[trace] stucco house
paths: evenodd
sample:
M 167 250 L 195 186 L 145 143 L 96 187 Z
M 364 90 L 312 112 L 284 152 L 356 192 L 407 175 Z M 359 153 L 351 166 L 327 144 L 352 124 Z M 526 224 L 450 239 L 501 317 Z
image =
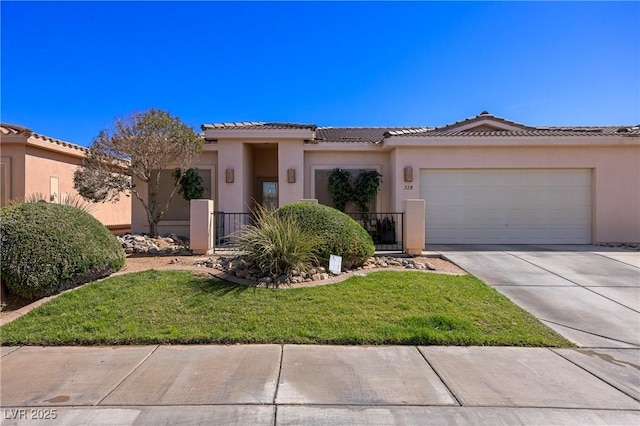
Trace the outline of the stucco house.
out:
M 423 199 L 425 203 L 425 228 L 414 231 L 425 233 L 426 244 L 445 243 L 579 244 L 640 241 L 640 126 L 550 127 L 529 126 L 483 112 L 476 116 L 439 127 L 385 128 L 318 127 L 312 124 L 249 122 L 202 125 L 206 145 L 195 166 L 204 179 L 208 197 L 215 202 L 215 210 L 229 212 L 247 212 L 254 201 L 279 206 L 303 199 L 316 199 L 325 204 L 331 204 L 327 186 L 327 174 L 336 167 L 350 170 L 376 170 L 384 176 L 373 209 L 379 212 L 400 212 L 406 199 Z M 183 199 L 178 201 L 159 227 L 160 231 L 189 235 L 189 206 Z M 146 231 L 145 214 L 138 202 L 132 205 L 132 229 L 138 232 Z M 169 183 L 170 173 L 168 169 L 163 176 Z
M 0 127 L 0 205 L 4 206 L 13 200 L 20 200 L 33 194 L 43 194 L 48 202 L 60 202 L 61 197 L 77 195 L 73 187 L 73 174 L 87 153 L 87 148 L 35 133 L 26 127 L 2 123 Z M 122 196 L 117 203 L 95 203 L 90 213 L 115 233 L 122 233 L 130 230 L 131 218 L 131 197 Z

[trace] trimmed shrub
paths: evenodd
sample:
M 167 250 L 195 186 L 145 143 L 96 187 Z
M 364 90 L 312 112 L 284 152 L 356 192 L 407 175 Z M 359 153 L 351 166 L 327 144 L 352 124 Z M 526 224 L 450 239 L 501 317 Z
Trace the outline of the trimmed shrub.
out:
M 37 298 L 53 294 L 108 275 L 124 266 L 124 250 L 109 230 L 91 215 L 77 208 L 65 205 L 44 203 L 24 203 L 5 207 L 0 210 L 1 267 L 2 280 L 10 292 L 26 298 Z
M 347 267 L 360 266 L 375 253 L 375 247 L 372 239 L 368 232 L 354 220 L 347 215 L 331 207 L 309 202 L 296 202 L 283 206 L 276 210 L 275 214 L 280 217 L 288 216 L 294 218 L 300 225 L 303 230 L 319 237 L 318 256 L 323 261 L 327 263 L 331 254 L 341 256 L 343 264 Z
M 293 270 L 306 271 L 319 263 L 316 254 L 316 248 L 318 244 L 318 238 L 308 232 L 304 232 L 299 224 L 291 217 L 278 217 L 272 212 L 261 206 L 256 213 L 256 225 L 245 225 L 237 234 L 233 236 L 235 245 L 240 250 L 246 253 L 246 257 L 252 259 L 263 273 L 279 275 L 288 274 Z

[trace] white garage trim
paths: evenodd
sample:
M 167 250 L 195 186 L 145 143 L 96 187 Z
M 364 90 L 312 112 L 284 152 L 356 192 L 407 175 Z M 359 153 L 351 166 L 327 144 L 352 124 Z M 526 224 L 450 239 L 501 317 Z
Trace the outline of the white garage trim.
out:
M 471 244 L 475 243 L 488 244 L 588 244 L 592 242 L 591 207 L 591 169 L 420 169 L 420 195 L 425 201 L 425 221 L 426 243 Z

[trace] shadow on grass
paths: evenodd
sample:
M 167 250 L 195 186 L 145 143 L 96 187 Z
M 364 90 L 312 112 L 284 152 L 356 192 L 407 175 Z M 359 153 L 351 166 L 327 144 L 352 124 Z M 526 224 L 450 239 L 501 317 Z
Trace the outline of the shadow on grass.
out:
M 197 288 L 202 292 L 212 294 L 216 296 L 234 295 L 238 295 L 250 290 L 255 290 L 255 287 L 246 286 L 233 283 L 216 278 L 211 278 L 213 279 L 201 280 L 195 279 L 190 281 L 190 285 Z

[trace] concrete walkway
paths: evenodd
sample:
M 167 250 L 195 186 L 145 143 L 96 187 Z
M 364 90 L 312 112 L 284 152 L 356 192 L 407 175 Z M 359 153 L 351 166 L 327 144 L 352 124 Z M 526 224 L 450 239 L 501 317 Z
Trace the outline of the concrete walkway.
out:
M 2 347 L 2 424 L 128 425 L 219 424 L 259 425 L 342 424 L 618 424 L 636 425 L 640 423 L 639 349 L 584 350 L 570 349 L 480 347 L 414 347 L 410 346 L 362 347 L 288 345 L 187 346 L 53 347 Z
M 435 245 L 429 247 L 485 282 L 534 315 L 547 325 L 581 347 L 598 348 L 640 348 L 640 252 L 614 248 L 586 245 L 567 246 L 557 245 Z

